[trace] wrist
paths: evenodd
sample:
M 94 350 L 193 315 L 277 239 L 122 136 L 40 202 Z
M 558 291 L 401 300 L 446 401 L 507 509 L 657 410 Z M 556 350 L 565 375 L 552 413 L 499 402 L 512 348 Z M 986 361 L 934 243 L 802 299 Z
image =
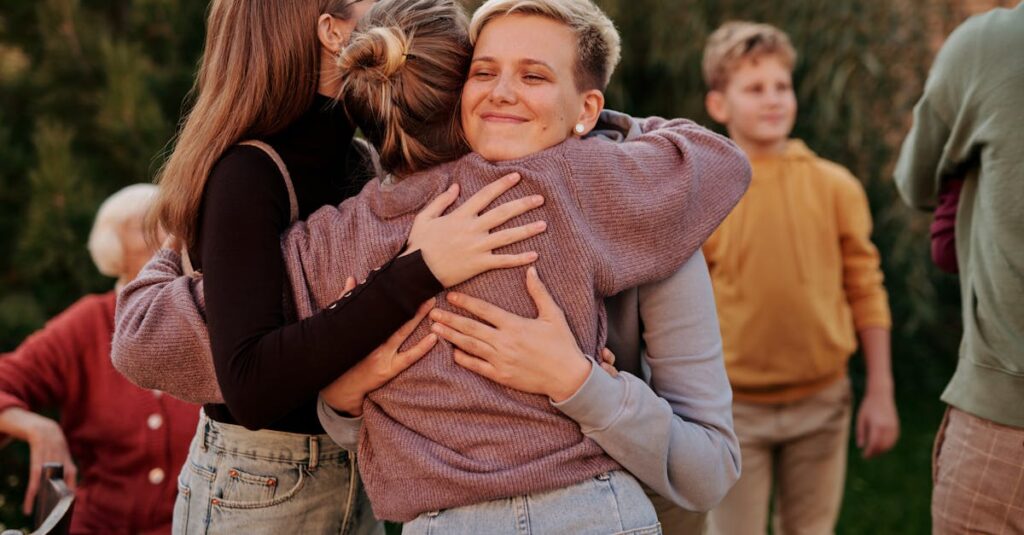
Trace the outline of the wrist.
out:
M 354 417 L 359 417 L 362 413 L 362 402 L 364 398 L 363 394 L 358 394 L 351 392 L 347 392 L 342 394 L 331 396 L 325 396 L 325 400 L 328 405 L 337 412 L 347 414 Z
M 1 420 L 0 431 L 13 437 L 30 443 L 38 440 L 55 430 L 59 430 L 59 425 L 53 420 L 17 407 L 12 407 L 0 413 Z
M 555 403 L 560 403 L 576 394 L 586 381 L 590 373 L 593 364 L 587 357 L 580 353 L 577 358 L 572 359 L 572 364 L 560 375 L 559 380 L 551 382 L 554 387 L 548 394 L 549 399 Z

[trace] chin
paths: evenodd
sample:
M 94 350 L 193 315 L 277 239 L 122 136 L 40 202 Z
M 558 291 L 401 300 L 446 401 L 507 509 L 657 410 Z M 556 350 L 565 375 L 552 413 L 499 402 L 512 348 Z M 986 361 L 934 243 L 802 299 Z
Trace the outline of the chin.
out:
M 474 146 L 473 150 L 485 159 L 491 162 L 497 162 L 517 159 L 532 153 L 530 152 L 523 152 L 519 147 L 511 146 L 505 143 L 496 143 L 494 144 L 487 144 L 478 148 Z

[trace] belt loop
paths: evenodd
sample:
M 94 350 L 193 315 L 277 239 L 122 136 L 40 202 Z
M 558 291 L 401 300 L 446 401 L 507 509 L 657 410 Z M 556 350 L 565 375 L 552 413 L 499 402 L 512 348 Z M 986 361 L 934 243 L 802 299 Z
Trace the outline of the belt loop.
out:
M 201 448 L 204 453 L 208 451 L 209 445 L 210 425 L 210 421 L 208 417 L 207 418 L 204 413 L 202 424 L 202 439 Z
M 310 435 L 309 438 L 309 460 L 308 469 L 311 471 L 316 470 L 318 465 L 319 447 L 319 437 Z

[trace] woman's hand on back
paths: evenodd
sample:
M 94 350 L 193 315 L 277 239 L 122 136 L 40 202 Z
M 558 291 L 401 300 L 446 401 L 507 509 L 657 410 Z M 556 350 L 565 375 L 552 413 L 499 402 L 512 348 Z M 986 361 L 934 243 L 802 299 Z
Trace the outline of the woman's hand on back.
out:
M 542 205 L 545 201 L 541 195 L 533 195 L 510 201 L 485 212 L 485 208 L 520 181 L 519 173 L 513 173 L 497 180 L 486 186 L 449 214 L 441 215 L 459 197 L 459 187 L 456 183 L 425 207 L 416 217 L 408 239 L 406 255 L 419 249 L 428 267 L 441 284 L 447 288 L 465 281 L 481 273 L 495 269 L 518 267 L 534 262 L 538 255 L 533 251 L 516 254 L 493 254 L 495 249 L 517 243 L 545 231 L 547 222 L 538 221 L 513 228 L 492 232 L 496 228 L 514 218 Z
M 455 346 L 454 359 L 457 364 L 502 385 L 529 393 L 546 395 L 556 402 L 564 401 L 578 391 L 589 375 L 592 365 L 580 349 L 562 311 L 541 282 L 534 267 L 530 267 L 527 276 L 527 288 L 538 309 L 538 318 L 525 318 L 511 313 L 484 301 L 456 292 L 449 293 L 447 297 L 450 303 L 482 319 L 484 323 L 440 309 L 433 310 L 429 316 L 436 322 L 432 327 L 434 332 Z M 605 362 L 614 360 L 610 353 L 602 356 Z

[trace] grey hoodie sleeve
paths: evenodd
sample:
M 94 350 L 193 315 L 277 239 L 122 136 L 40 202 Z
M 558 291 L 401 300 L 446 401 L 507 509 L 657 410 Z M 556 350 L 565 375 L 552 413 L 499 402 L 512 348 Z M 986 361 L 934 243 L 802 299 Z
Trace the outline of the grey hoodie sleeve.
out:
M 724 366 L 721 340 L 711 282 L 703 256 L 698 252 L 671 278 L 639 287 L 639 306 L 646 352 L 645 360 L 650 369 L 650 385 L 634 375 L 622 371 L 615 379 L 595 365 L 589 377 L 575 395 L 555 406 L 580 424 L 582 431 L 638 479 L 675 504 L 692 511 L 706 511 L 715 506 L 738 479 L 740 471 L 739 444 L 732 425 L 732 396 Z
M 342 415 L 329 406 L 324 400 L 322 396 L 318 396 L 317 408 L 319 420 L 325 431 L 331 438 L 335 442 L 347 451 L 356 452 L 358 445 L 358 436 L 363 420 L 362 416 L 354 417 Z

